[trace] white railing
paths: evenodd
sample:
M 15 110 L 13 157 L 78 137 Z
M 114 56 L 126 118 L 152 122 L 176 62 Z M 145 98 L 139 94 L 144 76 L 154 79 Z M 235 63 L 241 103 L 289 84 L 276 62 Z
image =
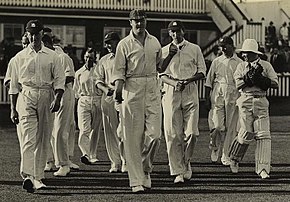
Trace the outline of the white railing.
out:
M 37 7 L 60 8 L 88 9 L 118 10 L 131 10 L 137 8 L 143 9 L 147 11 L 160 12 L 188 13 L 206 13 L 206 0 L 146 0 L 148 1 L 140 0 L 1 0 L 0 5 L 5 6 L 28 6 Z
M 290 73 L 286 73 L 282 74 L 278 73 L 278 80 L 279 88 L 277 89 L 269 89 L 267 93 L 268 96 L 271 97 L 290 97 Z M 3 85 L 4 77 L 2 76 L 0 76 L 0 104 L 10 104 L 9 95 L 8 97 L 8 92 L 7 88 Z M 204 85 L 205 83 L 205 79 L 204 79 L 197 81 L 197 82 L 199 97 L 201 100 L 205 99 L 205 89 Z

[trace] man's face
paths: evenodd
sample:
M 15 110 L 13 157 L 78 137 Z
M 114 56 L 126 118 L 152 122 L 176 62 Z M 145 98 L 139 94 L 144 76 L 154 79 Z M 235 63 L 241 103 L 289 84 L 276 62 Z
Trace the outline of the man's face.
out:
M 227 56 L 232 56 L 234 51 L 234 49 L 233 45 L 229 44 L 223 44 L 220 46 L 220 50 Z
M 86 52 L 84 56 L 84 59 L 87 67 L 89 68 L 93 67 L 95 60 L 95 58 L 94 53 L 90 53 Z
M 173 40 L 174 41 L 175 41 L 179 43 L 183 41 L 184 35 L 184 31 L 181 29 L 177 30 L 169 30 L 169 35 Z
M 144 33 L 146 28 L 147 22 L 146 18 L 144 18 L 140 19 L 130 20 L 130 24 L 132 28 L 133 33 L 137 35 Z
M 113 53 L 117 52 L 116 51 L 116 49 L 118 42 L 117 40 L 111 40 L 107 42 L 106 41 L 105 48 L 107 48 L 108 52 Z
M 24 48 L 26 48 L 29 44 L 29 40 L 27 36 L 23 36 L 21 40 L 22 46 Z
M 43 37 L 43 32 L 41 31 L 37 33 L 33 33 L 27 32 L 27 37 L 29 41 L 32 45 L 33 46 L 39 46 L 41 45 L 42 35 Z
M 258 57 L 258 54 L 251 52 L 244 52 L 243 51 L 242 56 L 246 62 L 251 62 L 255 61 Z

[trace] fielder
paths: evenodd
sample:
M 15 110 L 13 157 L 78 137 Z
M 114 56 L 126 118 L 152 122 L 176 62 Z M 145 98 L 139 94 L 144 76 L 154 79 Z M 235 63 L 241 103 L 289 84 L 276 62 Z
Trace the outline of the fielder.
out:
M 79 135 L 78 144 L 82 154 L 81 158 L 81 162 L 87 165 L 95 164 L 98 161 L 97 156 L 97 149 L 99 138 L 101 131 L 102 118 L 101 111 L 101 100 L 102 92 L 95 87 L 96 81 L 95 69 L 98 68 L 96 62 L 96 52 L 92 49 L 86 51 L 84 56 L 85 62 L 84 66 L 77 71 L 75 76 L 75 80 L 73 88 L 75 92 L 75 96 L 78 100 L 77 111 L 78 119 Z
M 27 33 L 30 43 L 28 47 L 19 52 L 14 59 L 15 65 L 12 69 L 10 87 L 9 91 L 11 102 L 11 119 L 15 124 L 19 124 L 20 129 L 19 140 L 21 148 L 21 161 L 20 172 L 23 179 L 23 188 L 29 192 L 34 192 L 35 189 L 45 188 L 47 186 L 40 180 L 44 178 L 44 169 L 46 161 L 50 137 L 52 126 L 52 120 L 53 114 L 50 112 L 55 112 L 59 110 L 61 97 L 64 91 L 65 77 L 59 58 L 55 52 L 43 46 L 41 42 L 43 25 L 37 20 L 32 20 L 27 23 L 26 28 Z M 53 96 L 53 89 L 55 94 Z
M 240 91 L 241 95 L 237 100 L 237 104 L 239 111 L 239 117 L 240 129 L 238 135 L 232 143 L 230 150 L 230 158 L 232 161 L 230 167 L 233 173 L 238 173 L 238 164 L 244 156 L 251 141 L 256 140 L 255 162 L 256 166 L 256 172 L 262 179 L 269 178 L 271 155 L 271 141 L 269 115 L 269 103 L 266 97 L 266 93 L 269 88 L 278 88 L 278 78 L 272 66 L 269 62 L 260 59 L 259 57 L 262 53 L 258 51 L 258 43 L 253 39 L 246 39 L 243 44 L 240 50 L 245 60 L 245 62 L 239 64 L 234 74 L 235 81 L 237 89 Z
M 124 138 L 124 144 L 126 161 L 129 177 L 130 184 L 133 192 L 143 192 L 145 188 L 151 188 L 151 181 L 150 174 L 152 170 L 153 159 L 159 148 L 161 132 L 161 95 L 157 75 L 157 71 L 161 58 L 161 46 L 157 39 L 146 31 L 146 13 L 142 10 L 132 10 L 129 15 L 130 19 L 130 24 L 132 28 L 129 35 L 120 41 L 117 47 L 112 81 L 115 85 L 115 99 L 117 103 L 122 103 L 120 107 L 120 115 L 122 131 Z
M 73 156 L 75 135 L 74 114 L 74 102 L 75 104 L 74 92 L 72 88 L 75 73 L 73 63 L 71 59 L 66 53 L 60 52 L 56 49 L 54 49 L 52 41 L 50 35 L 44 35 L 42 39 L 45 46 L 50 49 L 55 51 L 59 56 L 66 76 L 65 89 L 61 102 L 60 110 L 56 114 L 55 112 L 54 122 L 51 140 L 51 151 L 48 155 L 48 161 L 44 171 L 50 170 L 54 164 L 53 162 L 55 162 L 56 167 L 60 167 L 58 171 L 54 173 L 54 176 L 66 176 L 70 171 L 70 169 L 79 169 L 79 166 L 71 162 L 70 158 L 74 157 Z
M 162 99 L 162 104 L 164 115 L 164 130 L 170 169 L 170 174 L 176 176 L 174 182 L 175 183 L 183 183 L 185 179 L 189 180 L 192 175 L 192 171 L 190 163 L 193 156 L 193 152 L 199 133 L 198 127 L 199 113 L 199 106 L 198 89 L 196 83 L 194 82 L 205 77 L 206 69 L 204 59 L 199 46 L 195 44 L 191 43 L 184 39 L 184 28 L 181 21 L 173 21 L 169 23 L 168 28 L 169 34 L 173 40 L 173 41 L 162 49 L 163 57 L 164 59 L 163 64 L 168 63 L 166 70 L 159 75 L 164 84 L 163 90 L 165 92 Z
M 103 94 L 101 104 L 103 123 L 105 142 L 108 155 L 111 162 L 111 167 L 109 171 L 110 172 L 126 171 L 125 166 L 126 166 L 123 148 L 123 142 L 122 137 L 118 137 L 117 129 L 119 124 L 118 116 L 117 112 L 115 108 L 115 103 L 113 98 L 114 88 L 110 83 L 112 76 L 112 70 L 114 65 L 115 59 L 116 47 L 120 40 L 119 35 L 115 32 L 109 32 L 104 39 L 105 45 L 109 53 L 100 59 L 96 73 L 97 79 L 96 83 L 96 87 L 102 90 Z
M 237 134 L 238 110 L 236 105 L 236 101 L 239 97 L 239 93 L 237 89 L 236 90 L 235 80 L 233 76 L 238 64 L 243 61 L 234 53 L 235 50 L 233 40 L 229 37 L 225 37 L 220 40 L 219 45 L 221 47 L 223 54 L 215 59 L 214 59 L 208 72 L 206 81 L 205 86 L 206 102 L 213 102 L 210 104 L 212 112 L 213 128 L 210 134 L 211 138 L 210 147 L 212 151 L 211 156 L 212 162 L 217 162 L 221 155 L 221 161 L 223 165 L 230 165 L 230 159 L 228 158 L 229 148 L 234 138 Z

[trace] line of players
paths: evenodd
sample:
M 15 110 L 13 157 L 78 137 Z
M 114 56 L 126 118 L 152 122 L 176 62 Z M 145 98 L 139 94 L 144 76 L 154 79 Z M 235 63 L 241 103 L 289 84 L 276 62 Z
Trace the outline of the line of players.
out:
M 24 179 L 23 188 L 30 192 L 47 186 L 40 180 L 44 178 L 43 170 L 50 171 L 54 165 L 59 168 L 53 175 L 58 176 L 67 176 L 71 169 L 79 170 L 79 166 L 71 162 L 74 150 L 74 113 L 75 98 L 77 101 L 77 108 L 79 132 L 78 145 L 82 153 L 81 162 L 88 165 L 97 163 L 97 146 L 103 125 L 106 148 L 111 164 L 110 172 L 128 172 L 132 192 L 141 192 L 151 188 L 151 180 L 152 164 L 160 143 L 161 131 L 161 105 L 164 113 L 164 130 L 171 175 L 175 176 L 174 183 L 181 183 L 191 179 L 192 172 L 190 162 L 193 156 L 193 151 L 199 135 L 198 127 L 199 111 L 199 104 L 196 81 L 205 77 L 205 64 L 200 48 L 184 39 L 185 28 L 180 21 L 172 21 L 168 26 L 168 32 L 173 41 L 162 49 L 157 39 L 146 31 L 146 13 L 142 10 L 132 10 L 129 16 L 132 29 L 129 35 L 120 41 L 118 34 L 112 31 L 105 36 L 104 41 L 109 53 L 96 62 L 96 52 L 91 48 L 84 55 L 85 63 L 75 74 L 72 61 L 59 47 L 53 45 L 50 32 L 42 35 L 43 25 L 37 20 L 30 21 L 26 28 L 30 45 L 12 59 L 9 64 L 5 82 L 10 88 L 11 102 L 11 119 L 17 126 L 22 158 L 20 171 Z M 220 42 L 223 54 L 214 60 L 207 76 L 206 87 L 206 102 L 210 112 L 209 120 L 211 131 L 210 147 L 212 151 L 211 158 L 213 162 L 217 162 L 219 157 L 224 165 L 230 165 L 232 172 L 238 173 L 238 164 L 242 159 L 252 139 L 257 139 L 256 160 L 256 171 L 263 179 L 270 177 L 271 141 L 269 127 L 268 102 L 266 98 L 266 89 L 277 87 L 277 76 L 270 64 L 260 59 L 257 42 L 252 39 L 244 40 L 242 51 L 245 61 L 236 57 L 233 40 L 229 37 L 225 37 Z M 38 97 L 51 88 L 51 82 L 55 82 L 59 78 L 59 86 L 54 83 L 55 99 L 50 106 L 50 111 L 55 112 L 51 126 L 49 115 L 44 112 L 41 116 L 33 111 L 35 106 L 42 105 L 51 99 L 39 101 Z M 48 62 L 28 56 L 34 52 L 38 58 L 39 53 L 58 55 L 56 60 L 53 55 L 49 71 L 41 66 L 39 62 Z M 262 72 L 249 74 L 261 66 Z M 160 81 L 162 81 L 162 91 L 160 91 Z M 45 77 L 52 74 L 51 80 Z M 58 71 L 54 70 L 56 66 L 60 67 Z M 66 85 L 61 86 L 62 79 Z M 48 138 L 51 143 L 46 145 Z M 52 136 L 46 135 L 51 131 Z

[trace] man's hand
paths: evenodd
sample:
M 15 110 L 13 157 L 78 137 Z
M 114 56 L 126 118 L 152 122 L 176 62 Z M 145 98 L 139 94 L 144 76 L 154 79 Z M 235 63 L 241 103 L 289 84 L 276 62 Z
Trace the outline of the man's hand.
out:
M 50 106 L 50 111 L 53 113 L 58 111 L 60 107 L 60 99 L 59 99 L 56 97 L 53 101 Z
M 180 91 L 180 92 L 184 90 L 185 86 L 183 81 L 177 81 L 174 87 L 175 89 L 175 91 Z
M 172 43 L 171 44 L 169 48 L 169 56 L 173 57 L 178 51 L 178 47 Z
M 18 113 L 16 109 L 11 109 L 11 115 L 10 116 L 11 120 L 14 124 L 18 124 L 19 122 L 19 117 Z

